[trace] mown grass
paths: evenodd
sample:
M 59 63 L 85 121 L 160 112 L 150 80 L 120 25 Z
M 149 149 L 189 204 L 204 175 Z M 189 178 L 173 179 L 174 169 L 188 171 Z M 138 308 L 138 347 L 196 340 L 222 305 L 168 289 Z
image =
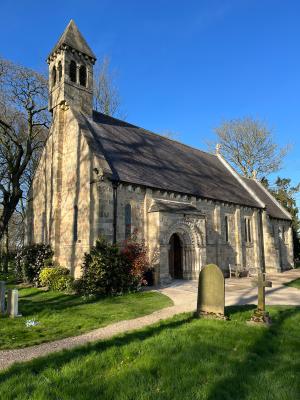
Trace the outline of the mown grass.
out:
M 65 400 L 88 400 L 92 399 L 111 400 L 158 400 L 204 399 L 209 400 L 299 400 L 300 388 L 300 348 L 299 344 L 300 332 L 300 309 L 295 307 L 269 307 L 273 320 L 271 328 L 267 328 L 247 325 L 245 321 L 250 317 L 253 306 L 227 308 L 231 321 L 196 320 L 189 314 L 182 314 L 168 320 L 147 328 L 73 350 L 55 354 L 26 363 L 15 366 L 0 374 L 0 392 L 3 399 L 26 400 L 56 399 Z
M 285 286 L 294 287 L 298 289 L 300 289 L 300 278 L 298 278 L 294 280 L 286 283 L 285 282 Z
M 40 289 L 32 288 L 21 288 L 19 291 L 19 311 L 23 317 L 13 319 L 8 317 L 0 317 L 0 349 L 10 349 L 29 346 L 40 343 L 77 335 L 121 320 L 130 319 L 151 313 L 159 309 L 172 305 L 172 301 L 168 297 L 156 292 L 140 292 L 117 297 L 112 297 L 94 300 L 87 300 L 78 296 L 65 294 L 60 292 L 44 291 Z M 25 323 L 27 320 L 34 320 L 38 322 L 38 326 L 26 327 Z M 13 282 L 10 282 L 10 286 L 13 287 Z

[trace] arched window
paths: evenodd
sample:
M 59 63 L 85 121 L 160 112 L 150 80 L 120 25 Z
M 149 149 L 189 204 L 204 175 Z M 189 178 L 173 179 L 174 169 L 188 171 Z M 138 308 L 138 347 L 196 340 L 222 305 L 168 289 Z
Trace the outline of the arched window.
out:
M 251 221 L 252 220 L 248 219 L 248 241 L 251 242 L 252 242 L 252 234 L 251 230 L 252 232 L 251 225 Z
M 129 204 L 128 203 L 125 207 L 125 240 L 129 238 L 131 235 L 131 205 Z
M 62 66 L 61 61 L 59 61 L 58 66 L 58 78 L 59 82 L 61 81 L 62 77 Z
M 86 68 L 83 64 L 81 67 L 80 65 L 79 74 L 79 81 L 80 85 L 85 86 L 86 86 L 87 78 L 87 73 Z
M 73 228 L 73 238 L 74 242 L 77 242 L 78 238 L 78 208 L 76 204 L 74 207 Z
M 54 66 L 52 70 L 52 85 L 53 87 L 56 83 L 56 67 Z
M 245 241 L 249 243 L 253 242 L 252 241 L 252 236 L 251 219 L 248 217 L 247 216 L 244 220 L 245 224 Z
M 69 76 L 71 81 L 76 83 L 76 69 L 77 69 L 75 61 L 72 60 L 70 63 L 69 70 Z
M 229 240 L 229 225 L 228 216 L 225 216 L 225 240 L 228 244 Z

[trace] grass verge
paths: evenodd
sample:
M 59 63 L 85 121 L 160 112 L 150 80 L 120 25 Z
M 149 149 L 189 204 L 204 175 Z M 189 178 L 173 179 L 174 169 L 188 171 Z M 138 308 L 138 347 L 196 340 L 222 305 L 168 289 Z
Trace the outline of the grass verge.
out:
M 153 312 L 173 304 L 171 300 L 165 295 L 155 292 L 140 292 L 117 297 L 112 297 L 94 300 L 85 300 L 81 297 L 52 291 L 46 292 L 40 289 L 32 288 L 24 288 L 19 290 L 19 310 L 23 317 L 13 319 L 6 317 L 0 317 L 0 349 L 12 349 L 20 347 L 24 347 L 40 343 L 77 335 L 118 321 L 136 318 Z M 38 322 L 37 326 L 26 327 L 26 321 L 33 320 Z
M 250 326 L 245 323 L 253 310 L 253 306 L 227 308 L 231 321 L 199 320 L 192 318 L 191 314 L 182 314 L 147 328 L 76 349 L 55 354 L 26 363 L 17 365 L 0 374 L 0 387 L 2 397 L 6 399 L 23 400 L 53 399 L 68 400 L 88 400 L 93 399 L 110 400 L 147 399 L 180 400 L 184 399 L 229 400 L 289 400 L 299 398 L 300 388 L 299 340 L 300 334 L 300 309 L 296 307 L 268 307 L 274 322 L 271 328 Z
M 294 280 L 286 283 L 283 285 L 287 286 L 292 287 L 299 289 L 300 289 L 300 278 L 298 278 Z

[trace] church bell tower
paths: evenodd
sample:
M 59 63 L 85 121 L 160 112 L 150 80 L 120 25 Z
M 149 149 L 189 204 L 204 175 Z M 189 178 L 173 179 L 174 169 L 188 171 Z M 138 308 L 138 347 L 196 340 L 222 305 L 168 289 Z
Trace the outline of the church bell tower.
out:
M 64 105 L 72 107 L 91 117 L 93 106 L 93 65 L 95 64 L 96 58 L 94 54 L 86 42 L 73 20 L 71 20 L 57 43 L 48 57 L 47 62 L 49 65 L 49 110 L 53 113 L 59 105 Z

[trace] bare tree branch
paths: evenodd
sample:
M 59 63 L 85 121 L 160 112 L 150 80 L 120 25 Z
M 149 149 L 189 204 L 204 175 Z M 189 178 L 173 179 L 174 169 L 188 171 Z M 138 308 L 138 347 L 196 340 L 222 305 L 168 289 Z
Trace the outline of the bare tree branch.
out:
M 95 70 L 94 77 L 94 108 L 95 110 L 110 116 L 120 116 L 120 111 L 121 101 L 118 88 L 115 82 L 115 73 L 110 71 L 110 60 L 108 57 L 104 57 L 102 62 L 99 67 Z
M 271 173 L 277 171 L 281 168 L 283 159 L 290 149 L 290 145 L 280 148 L 274 141 L 273 136 L 271 131 L 263 122 L 247 117 L 245 118 L 237 119 L 223 122 L 215 131 L 217 138 L 216 142 L 221 145 L 221 153 L 229 162 L 235 166 L 240 173 L 247 177 L 252 177 L 255 172 L 260 179 L 267 176 Z M 217 143 L 208 143 L 211 149 Z
M 22 200 L 27 194 L 37 162 L 42 143 L 44 143 L 50 121 L 50 116 L 47 110 L 47 102 L 48 90 L 46 78 L 36 72 L 14 64 L 0 58 L 0 180 L 0 200 L 2 207 L 0 214 L 0 241 L 4 235 L 14 214 L 21 204 L 24 211 Z

